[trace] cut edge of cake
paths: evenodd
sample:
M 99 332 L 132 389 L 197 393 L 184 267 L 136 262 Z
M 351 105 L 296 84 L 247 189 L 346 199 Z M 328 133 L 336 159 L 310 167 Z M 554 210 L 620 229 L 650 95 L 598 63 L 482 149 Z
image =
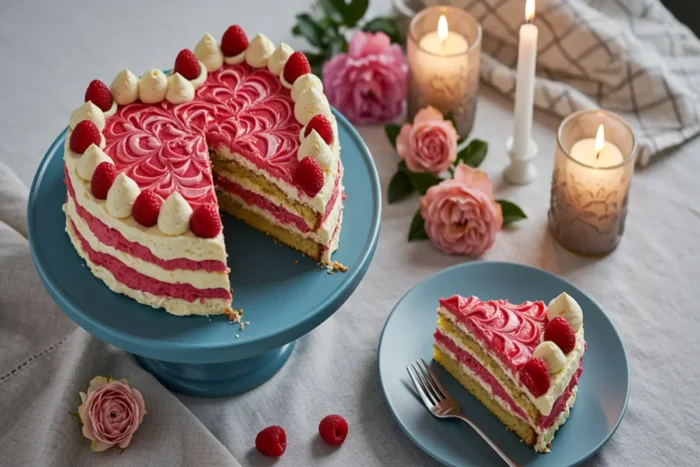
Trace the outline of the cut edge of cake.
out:
M 433 358 L 441 366 L 505 425 L 507 429 L 513 432 L 537 452 L 549 452 L 554 435 L 567 419 L 575 402 L 585 346 L 581 308 L 569 294 L 562 293 L 545 308 L 543 302 L 526 302 L 520 305 L 512 305 L 503 300 L 482 302 L 475 297 L 466 298 L 458 296 L 442 299 L 438 311 L 437 327 L 434 334 Z M 520 313 L 511 309 L 534 310 L 514 328 L 513 314 L 498 316 L 498 313 Z M 554 327 L 565 327 L 561 320 L 568 324 L 570 331 L 566 331 L 568 342 Z M 532 381 L 534 369 L 543 367 L 546 375 L 534 374 L 540 383 L 533 385 Z M 545 331 L 554 318 L 560 318 L 549 332 Z M 505 322 L 509 323 L 508 332 L 497 327 Z M 514 338 L 510 334 L 522 332 L 522 339 Z M 545 333 L 558 343 L 545 340 Z M 503 345 L 499 350 L 488 350 L 494 346 Z M 542 360 L 532 365 L 530 360 Z M 560 348 L 560 344 L 565 347 L 566 353 Z M 546 391 L 543 385 L 546 380 Z

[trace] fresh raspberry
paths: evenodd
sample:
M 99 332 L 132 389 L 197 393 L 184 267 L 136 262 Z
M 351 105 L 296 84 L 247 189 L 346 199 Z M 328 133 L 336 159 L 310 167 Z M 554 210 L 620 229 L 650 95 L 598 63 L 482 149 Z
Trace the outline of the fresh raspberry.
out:
M 275 425 L 276 426 L 270 426 L 260 431 L 256 437 L 255 444 L 258 451 L 263 454 L 270 457 L 280 457 L 285 452 L 286 446 L 286 434 L 283 428 Z
M 195 208 L 190 219 L 190 227 L 192 231 L 196 236 L 204 238 L 212 238 L 217 236 L 222 230 L 222 224 L 217 207 L 213 204 L 202 204 Z
M 337 446 L 343 443 L 348 433 L 348 423 L 341 415 L 328 415 L 319 423 L 319 433 L 321 438 L 330 445 Z
M 69 145 L 72 151 L 78 154 L 82 154 L 92 144 L 99 145 L 102 137 L 100 132 L 95 124 L 91 121 L 87 120 L 83 120 L 76 125 L 70 137 Z
M 294 182 L 310 197 L 315 197 L 321 189 L 324 182 L 324 178 L 322 169 L 316 160 L 311 157 L 306 157 L 301 160 L 294 173 L 293 178 Z
M 293 84 L 298 77 L 311 72 L 310 65 L 306 56 L 301 52 L 296 51 L 290 56 L 284 67 L 283 75 L 288 84 Z
M 551 381 L 547 365 L 543 359 L 539 358 L 531 358 L 523 367 L 520 372 L 520 380 L 528 389 L 534 397 L 538 397 L 546 393 L 550 386 Z
M 333 141 L 333 130 L 330 122 L 323 114 L 318 114 L 311 118 L 311 119 L 308 123 L 305 130 L 304 135 L 306 137 L 310 134 L 312 130 L 316 131 L 326 143 L 330 145 Z
M 159 212 L 163 202 L 162 198 L 150 189 L 145 189 L 139 194 L 134 203 L 132 209 L 132 214 L 135 220 L 140 224 L 146 227 L 150 227 L 156 225 L 157 223 Z
M 232 25 L 224 33 L 221 40 L 221 49 L 224 55 L 225 56 L 230 57 L 238 55 L 247 49 L 249 42 L 245 33 L 241 27 L 237 25 Z
M 115 165 L 106 161 L 99 164 L 96 168 L 91 181 L 91 192 L 95 198 L 102 200 L 106 200 L 108 192 L 117 176 L 117 171 Z
M 189 80 L 194 80 L 200 75 L 201 69 L 199 62 L 194 53 L 188 49 L 183 49 L 177 55 L 174 67 L 174 71 Z
M 98 107 L 103 111 L 108 111 L 112 106 L 112 95 L 110 90 L 105 83 L 99 80 L 94 80 L 90 82 L 85 94 L 85 102 L 89 101 Z
M 562 317 L 556 317 L 547 324 L 544 333 L 544 340 L 548 340 L 553 342 L 561 349 L 564 354 L 567 354 L 575 348 L 576 342 L 575 332 L 569 323 Z

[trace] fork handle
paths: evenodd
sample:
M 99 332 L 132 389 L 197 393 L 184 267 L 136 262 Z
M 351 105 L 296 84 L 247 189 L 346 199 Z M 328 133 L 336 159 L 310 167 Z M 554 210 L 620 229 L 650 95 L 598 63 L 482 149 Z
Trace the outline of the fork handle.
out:
M 490 447 L 494 450 L 509 467 L 518 467 L 518 464 L 511 460 L 508 455 L 499 448 L 484 432 L 469 419 L 462 415 L 452 415 L 453 417 L 461 420 L 468 424 L 484 441 L 488 443 Z

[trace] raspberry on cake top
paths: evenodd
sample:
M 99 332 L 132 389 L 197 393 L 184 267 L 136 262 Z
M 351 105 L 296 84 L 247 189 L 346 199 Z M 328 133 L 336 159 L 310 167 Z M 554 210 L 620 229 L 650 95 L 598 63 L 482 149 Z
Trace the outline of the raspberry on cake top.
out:
M 68 197 L 64 209 L 67 219 L 66 230 L 78 253 L 85 259 L 94 275 L 116 292 L 177 315 L 230 313 L 231 295 L 219 207 L 327 265 L 338 244 L 342 220 L 344 193 L 337 126 L 319 79 L 311 73 L 307 58 L 284 43 L 277 46 L 260 33 L 249 41 L 244 31 L 234 24 L 223 35 L 220 43 L 206 33 L 193 50 L 179 51 L 171 74 L 152 68 L 139 77 L 127 69 L 120 71 L 109 87 L 98 79 L 89 83 L 84 103 L 71 114 L 64 158 Z

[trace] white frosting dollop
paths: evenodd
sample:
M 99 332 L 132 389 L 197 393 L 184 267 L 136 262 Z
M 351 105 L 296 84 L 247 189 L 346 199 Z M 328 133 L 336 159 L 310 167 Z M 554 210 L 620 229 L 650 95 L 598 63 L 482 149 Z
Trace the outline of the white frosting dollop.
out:
M 193 210 L 187 201 L 183 198 L 181 194 L 177 192 L 173 192 L 164 202 L 159 213 L 157 224 L 160 231 L 167 235 L 179 235 L 183 234 L 189 230 L 189 223 Z
M 293 101 L 296 102 L 300 94 L 309 89 L 315 89 L 319 91 L 319 92 L 323 92 L 323 85 L 321 80 L 315 75 L 311 73 L 308 73 L 303 75 L 296 79 L 291 89 L 291 96 Z
M 564 318 L 571 326 L 575 332 L 579 330 L 583 323 L 583 317 L 582 310 L 579 304 L 570 296 L 567 293 L 563 292 L 549 303 L 547 310 L 548 319 L 551 320 L 559 316 Z
M 331 112 L 329 104 L 325 95 L 315 88 L 310 88 L 301 93 L 298 97 L 294 107 L 294 111 L 295 117 L 300 124 L 305 126 L 310 121 L 312 117 L 318 114 L 322 114 L 330 119 Z
M 551 375 L 562 370 L 566 364 L 566 358 L 561 349 L 557 345 L 550 341 L 543 341 L 537 346 L 533 352 L 533 358 L 541 358 L 547 365 L 548 370 Z
M 162 102 L 165 98 L 168 88 L 168 80 L 164 73 L 160 70 L 154 68 L 143 74 L 139 83 L 139 98 L 141 102 L 149 104 Z
M 281 75 L 283 71 L 287 61 L 294 51 L 288 44 L 284 43 L 280 43 L 277 47 L 273 52 L 268 61 L 268 70 L 277 76 Z
M 102 110 L 90 101 L 87 101 L 73 111 L 70 116 L 69 121 L 69 125 L 72 130 L 80 122 L 86 120 L 92 121 L 101 132 L 105 126 L 105 116 Z
M 331 167 L 335 157 L 331 149 L 327 144 L 315 130 L 312 130 L 308 136 L 303 141 L 300 146 L 297 155 L 299 161 L 308 156 L 316 159 L 322 169 L 327 170 Z
M 110 108 L 106 111 L 104 113 L 105 118 L 108 118 L 116 114 L 117 109 L 118 111 L 118 106 L 116 102 L 117 101 L 112 100 L 112 104 Z
M 218 70 L 224 64 L 224 57 L 220 47 L 215 38 L 211 35 L 206 33 L 195 46 L 194 53 L 196 57 L 205 67 L 208 73 Z
M 248 51 L 244 51 L 239 54 L 234 56 L 228 57 L 224 56 L 224 62 L 227 64 L 233 65 L 242 63 L 245 61 L 246 53 Z
M 139 187 L 135 181 L 123 173 L 120 173 L 115 179 L 107 194 L 106 205 L 107 210 L 113 217 L 120 218 L 125 218 L 130 216 L 132 211 L 132 207 L 136 199 L 140 193 Z
M 248 65 L 255 68 L 260 68 L 267 67 L 268 61 L 275 49 L 274 45 L 267 37 L 262 34 L 257 34 L 250 42 L 246 52 L 245 60 Z
M 85 151 L 78 161 L 77 168 L 78 175 L 83 179 L 88 181 L 91 180 L 95 170 L 98 165 L 103 162 L 108 162 L 112 163 L 112 159 L 99 147 L 92 143 Z
M 138 88 L 139 84 L 139 78 L 134 75 L 130 70 L 124 69 L 117 75 L 111 84 L 110 89 L 114 100 L 120 105 L 126 105 L 135 102 L 139 96 Z
M 166 95 L 166 100 L 171 103 L 178 104 L 188 102 L 194 99 L 195 91 L 193 84 L 188 80 L 178 73 L 168 76 L 168 87 Z

